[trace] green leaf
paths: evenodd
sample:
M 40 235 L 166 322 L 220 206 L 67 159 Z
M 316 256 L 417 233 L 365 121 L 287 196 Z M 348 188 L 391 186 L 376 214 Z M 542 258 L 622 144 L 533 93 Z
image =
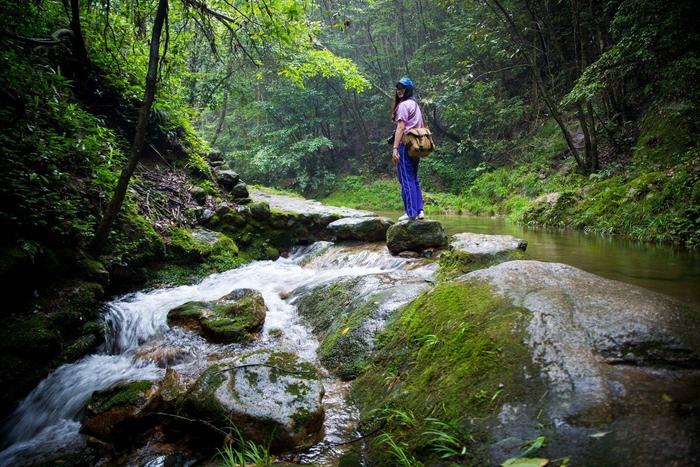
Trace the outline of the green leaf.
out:
M 510 458 L 500 465 L 506 467 L 544 467 L 549 463 L 549 459 L 543 458 Z

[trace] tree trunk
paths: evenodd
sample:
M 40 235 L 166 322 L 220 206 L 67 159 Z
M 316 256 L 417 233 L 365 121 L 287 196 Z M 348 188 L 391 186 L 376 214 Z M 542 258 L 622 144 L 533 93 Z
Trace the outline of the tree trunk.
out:
M 211 141 L 211 146 L 215 145 L 218 138 L 224 125 L 227 111 L 229 92 L 228 87 L 224 91 L 222 110 L 221 111 L 219 122 L 216 129 Z
M 148 69 L 143 102 L 140 109 L 133 143 L 129 159 L 126 165 L 122 170 L 112 198 L 98 227 L 91 246 L 93 251 L 98 253 L 103 249 L 112 226 L 122 206 L 130 180 L 142 155 L 145 142 L 149 114 L 155 97 L 160 48 L 160 38 L 168 7 L 168 0 L 159 0 L 151 37 Z
M 78 75 L 79 78 L 84 79 L 89 73 L 90 67 L 90 63 L 82 32 L 80 16 L 80 7 L 79 0 L 71 0 L 71 15 L 70 28 L 73 32 L 73 47 L 79 64 Z
M 564 123 L 563 119 L 558 107 L 549 96 L 541 77 L 539 71 L 535 66 L 530 56 L 523 50 L 527 43 L 515 24 L 511 16 L 498 0 L 493 0 L 494 3 L 502 13 L 509 25 L 512 33 L 518 39 L 522 46 L 518 52 L 529 66 L 534 79 L 540 92 L 540 95 L 559 127 L 566 141 L 567 145 L 579 168 L 583 173 L 588 173 L 588 168 L 585 163 L 581 158 L 574 144 L 570 134 Z

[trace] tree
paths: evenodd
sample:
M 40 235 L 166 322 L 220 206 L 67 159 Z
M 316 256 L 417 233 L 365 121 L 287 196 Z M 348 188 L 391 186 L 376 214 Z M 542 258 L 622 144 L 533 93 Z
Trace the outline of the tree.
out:
M 149 60 L 143 101 L 139 111 L 135 134 L 129 158 L 119 177 L 114 193 L 97 228 L 92 244 L 92 249 L 97 252 L 102 250 L 115 220 L 123 203 L 129 183 L 139 161 L 142 157 L 148 123 L 148 118 L 156 93 L 156 86 L 160 57 L 161 35 L 167 14 L 168 6 L 168 0 L 159 0 L 151 34 Z

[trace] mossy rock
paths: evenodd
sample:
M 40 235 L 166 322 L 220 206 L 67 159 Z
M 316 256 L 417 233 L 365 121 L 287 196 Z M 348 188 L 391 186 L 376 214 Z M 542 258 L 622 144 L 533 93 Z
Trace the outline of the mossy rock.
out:
M 406 443 L 405 452 L 427 465 L 438 465 L 442 461 L 434 449 L 439 446 L 424 432 L 438 429 L 446 431 L 445 426 L 466 451 L 448 459 L 459 465 L 489 465 L 487 447 L 490 441 L 489 426 L 495 419 L 503 403 L 536 400 L 542 393 L 527 347 L 523 341 L 528 312 L 493 294 L 488 286 L 457 283 L 443 283 L 419 297 L 401 311 L 378 338 L 378 347 L 365 370 L 353 383 L 352 396 L 362 411 L 362 428 L 369 429 L 385 422 L 383 430 L 395 443 Z M 393 465 L 398 461 L 380 438 L 369 446 L 372 462 L 378 465 Z
M 485 268 L 506 261 L 524 258 L 523 252 L 527 249 L 527 241 L 507 235 L 490 235 L 467 233 L 452 235 L 448 250 L 441 255 L 439 259 L 440 268 L 438 272 L 439 278 L 443 280 L 452 278 L 475 270 Z
M 238 289 L 215 301 L 209 302 L 188 302 L 168 312 L 168 324 L 172 326 L 179 326 L 198 333 L 213 341 L 220 342 L 247 342 L 253 339 L 262 328 L 266 314 L 266 309 L 262 295 L 257 291 L 250 289 Z
M 181 399 L 180 405 L 183 412 L 194 418 L 209 420 L 219 426 L 237 426 L 244 438 L 265 445 L 269 443 L 273 450 L 296 449 L 310 446 L 316 442 L 323 424 L 324 413 L 322 399 L 324 392 L 320 374 L 312 364 L 301 360 L 295 355 L 283 352 L 255 351 L 234 359 L 227 359 L 208 367 Z
M 144 418 L 151 414 L 155 405 L 153 396 L 156 392 L 153 382 L 143 380 L 120 385 L 110 389 L 93 393 L 85 408 L 86 416 L 81 427 L 81 431 L 98 437 L 103 440 L 118 441 L 122 438 L 133 436 L 133 431 L 144 425 Z
M 337 220 L 328 224 L 327 229 L 339 240 L 354 240 L 368 242 L 372 242 L 383 241 L 386 237 L 387 229 L 394 223 L 390 219 L 382 217 L 352 217 Z
M 428 287 L 425 283 L 404 283 L 395 281 L 387 274 L 341 279 L 332 283 L 319 286 L 309 291 L 300 293 L 300 298 L 295 302 L 300 315 L 308 321 L 321 343 L 318 352 L 321 363 L 332 372 L 344 380 L 352 380 L 365 368 L 375 344 L 375 335 L 389 312 L 381 307 L 388 302 L 408 302 Z
M 441 224 L 436 221 L 431 221 L 407 220 L 396 223 L 388 228 L 386 236 L 387 246 L 392 254 L 396 255 L 404 251 L 413 251 L 419 253 L 428 248 L 441 248 L 447 246 L 447 237 Z

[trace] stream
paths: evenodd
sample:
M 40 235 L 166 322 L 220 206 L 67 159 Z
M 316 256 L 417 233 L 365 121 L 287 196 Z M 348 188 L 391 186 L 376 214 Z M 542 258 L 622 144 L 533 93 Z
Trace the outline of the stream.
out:
M 105 305 L 105 344 L 99 352 L 58 368 L 37 386 L 20 404 L 3 428 L 5 437 L 0 454 L 0 465 L 30 465 L 49 461 L 61 455 L 79 450 L 85 446 L 85 438 L 79 432 L 83 408 L 93 392 L 136 380 L 159 380 L 165 375 L 165 367 L 172 368 L 185 377 L 193 378 L 210 363 L 208 358 L 216 353 L 271 349 L 291 352 L 318 365 L 316 353 L 318 341 L 297 314 L 293 302 L 300 295 L 316 286 L 338 278 L 390 274 L 400 286 L 401 281 L 431 280 L 435 266 L 391 256 L 383 245 L 351 247 L 334 245 L 328 242 L 318 242 L 308 247 L 299 248 L 275 261 L 257 261 L 236 269 L 209 276 L 197 284 L 138 292 L 118 297 Z M 256 289 L 263 295 L 268 311 L 260 339 L 250 344 L 213 344 L 194 334 L 167 325 L 167 311 L 186 302 L 214 300 L 238 288 Z M 354 408 L 344 401 L 348 385 L 326 373 L 324 377 L 326 415 L 323 440 L 294 460 L 331 465 L 344 453 L 333 444 L 356 437 L 355 424 L 358 416 Z M 394 298 L 385 305 L 394 310 L 414 297 L 408 293 L 403 300 Z M 167 353 L 167 349 L 178 349 L 171 353 L 180 357 L 165 362 L 152 356 Z M 152 467 L 163 464 L 165 457 L 150 459 L 147 464 Z
M 275 261 L 257 261 L 236 269 L 208 276 L 198 283 L 184 286 L 141 291 L 118 297 L 104 305 L 105 343 L 99 352 L 58 368 L 37 386 L 21 403 L 3 427 L 3 441 L 0 447 L 0 465 L 31 465 L 45 462 L 86 447 L 85 437 L 79 433 L 83 408 L 93 392 L 136 380 L 160 380 L 168 367 L 192 379 L 208 365 L 215 354 L 270 349 L 292 352 L 320 367 L 316 353 L 319 342 L 296 312 L 295 300 L 315 287 L 340 278 L 376 275 L 390 276 L 394 284 L 409 290 L 417 281 L 431 282 L 435 265 L 418 260 L 392 257 L 383 244 L 352 246 L 318 242 L 312 245 L 295 249 L 290 254 Z M 512 224 L 503 219 L 465 216 L 430 216 L 442 223 L 449 234 L 460 232 L 514 235 L 528 240 L 527 258 L 566 263 L 604 277 L 634 284 L 672 296 L 700 310 L 700 254 L 667 247 L 589 235 L 578 232 L 536 230 Z M 167 325 L 167 311 L 189 301 L 211 301 L 240 288 L 256 289 L 263 295 L 268 311 L 260 339 L 249 344 L 213 344 L 194 334 Z M 326 372 L 324 376 L 326 414 L 322 441 L 292 460 L 335 466 L 348 450 L 334 444 L 356 437 L 357 410 L 344 400 L 349 386 Z M 414 293 L 399 293 L 391 296 L 384 305 L 388 313 L 413 299 Z M 165 456 L 156 456 L 144 464 L 153 467 L 165 464 Z M 162 359 L 155 356 L 170 352 L 177 357 Z M 398 213 L 379 213 L 396 219 Z

